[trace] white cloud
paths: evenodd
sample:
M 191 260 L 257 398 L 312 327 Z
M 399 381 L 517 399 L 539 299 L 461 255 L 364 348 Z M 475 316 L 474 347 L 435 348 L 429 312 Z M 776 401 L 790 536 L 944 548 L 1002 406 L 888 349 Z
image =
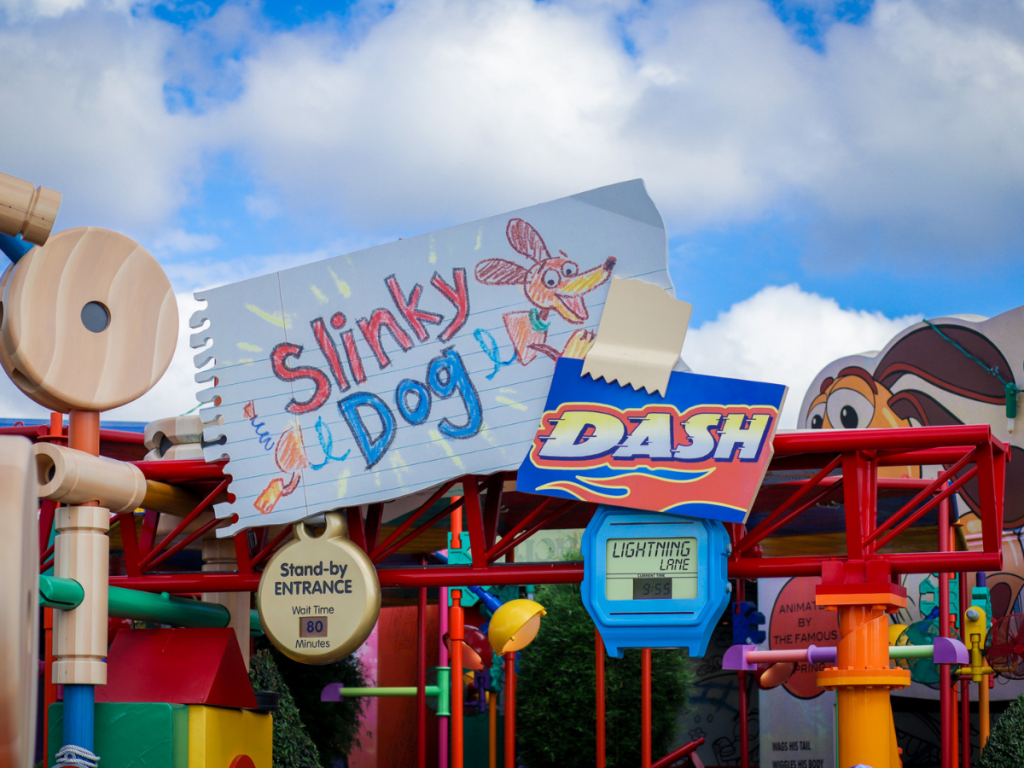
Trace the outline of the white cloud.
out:
M 150 250 L 157 256 L 172 256 L 180 254 L 187 255 L 206 252 L 212 250 L 222 244 L 220 238 L 216 235 L 193 233 L 188 232 L 180 228 L 176 228 L 164 231 L 149 242 Z
M 803 396 L 816 375 L 830 362 L 844 356 L 879 350 L 901 330 L 922 319 L 919 315 L 891 318 L 877 312 L 841 308 L 835 300 L 804 291 L 794 285 L 767 287 L 688 333 L 683 350 L 684 361 L 697 373 L 785 384 L 790 387 L 780 423 L 783 428 L 795 428 Z
M 879 0 L 861 25 L 831 25 L 822 55 L 799 43 L 762 0 L 705 0 L 701 2 L 536 3 L 529 0 L 399 2 L 391 13 L 353 11 L 343 26 L 333 19 L 283 31 L 264 24 L 257 4 L 227 4 L 185 29 L 158 21 L 146 10 L 126 14 L 122 0 L 45 0 L 35 3 L 0 0 L 11 23 L 0 29 L 0 53 L 11 76 L 0 82 L 0 98 L 19 109 L 4 111 L 0 169 L 65 192 L 64 226 L 91 223 L 159 234 L 220 166 L 206 159 L 227 152 L 252 173 L 257 188 L 241 193 L 250 216 L 321 217 L 351 236 L 423 230 L 637 176 L 645 178 L 673 233 L 795 209 L 814 219 L 814 260 L 825 265 L 866 255 L 1000 255 L 1024 237 L 1024 12 L 1006 5 Z

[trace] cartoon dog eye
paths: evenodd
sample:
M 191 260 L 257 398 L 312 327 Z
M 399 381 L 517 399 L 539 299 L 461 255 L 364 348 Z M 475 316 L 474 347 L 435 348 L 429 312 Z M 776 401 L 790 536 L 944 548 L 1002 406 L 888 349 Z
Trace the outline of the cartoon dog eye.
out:
M 852 429 L 869 426 L 874 416 L 875 407 L 873 402 L 853 389 L 841 388 L 835 390 L 829 395 L 826 405 L 828 419 L 833 428 L 840 429 Z
M 826 404 L 823 402 L 817 405 L 810 411 L 808 421 L 811 429 L 822 429 L 824 424 L 824 417 Z
M 566 278 L 575 276 L 578 272 L 578 265 L 572 262 L 567 262 L 561 266 L 562 276 L 563 274 Z
M 550 269 L 545 271 L 542 278 L 542 282 L 549 288 L 554 288 L 560 283 L 560 277 L 558 271 Z

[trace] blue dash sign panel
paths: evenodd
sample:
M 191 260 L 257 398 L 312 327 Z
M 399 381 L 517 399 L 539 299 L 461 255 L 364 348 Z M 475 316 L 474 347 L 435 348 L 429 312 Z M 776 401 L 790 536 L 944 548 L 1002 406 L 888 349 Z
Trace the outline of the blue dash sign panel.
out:
M 664 397 L 581 375 L 583 360 L 563 358 L 558 361 L 539 428 L 518 473 L 517 490 L 584 501 L 740 523 L 745 523 L 772 455 L 772 441 L 786 392 L 786 386 L 673 371 Z

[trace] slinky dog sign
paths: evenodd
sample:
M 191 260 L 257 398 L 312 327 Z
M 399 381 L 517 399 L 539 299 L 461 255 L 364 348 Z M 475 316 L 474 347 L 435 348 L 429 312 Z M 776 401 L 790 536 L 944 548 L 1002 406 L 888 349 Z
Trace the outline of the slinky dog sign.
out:
M 193 348 L 212 343 L 196 356 L 199 381 L 215 384 L 201 394 L 206 460 L 228 457 L 235 503 L 216 506 L 218 517 L 240 516 L 236 524 L 218 530 L 225 537 L 243 528 L 293 522 L 330 509 L 390 500 L 468 473 L 486 474 L 516 468 L 530 445 L 558 357 L 583 357 L 593 343 L 611 276 L 634 278 L 670 291 L 665 225 L 640 180 L 613 185 L 511 213 L 197 293 L 208 306 L 192 317 Z
M 340 513 L 325 514 L 326 530 L 318 537 L 313 537 L 303 522 L 294 526 L 296 540 L 284 547 L 271 558 L 262 575 L 257 593 L 257 605 L 263 630 L 280 651 L 294 660 L 310 664 L 325 664 L 344 658 L 360 647 L 372 631 L 380 612 L 381 594 L 375 568 L 367 555 L 346 537 L 347 525 Z

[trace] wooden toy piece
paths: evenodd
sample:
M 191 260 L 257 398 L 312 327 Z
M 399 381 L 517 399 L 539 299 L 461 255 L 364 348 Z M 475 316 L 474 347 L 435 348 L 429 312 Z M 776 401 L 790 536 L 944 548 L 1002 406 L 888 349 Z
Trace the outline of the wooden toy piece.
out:
M 132 768 L 189 768 L 188 760 L 189 752 L 188 743 L 189 715 L 187 706 L 167 703 L 103 703 L 95 705 L 95 750 L 109 766 L 122 766 Z M 50 707 L 47 767 L 55 764 L 57 750 L 62 746 L 63 704 L 55 703 Z
M 189 444 L 201 444 L 203 437 L 203 421 L 197 413 L 184 416 L 166 418 L 153 421 L 147 424 L 144 431 L 144 439 L 146 448 L 151 450 L 160 448 L 165 439 L 174 445 Z
M 113 512 L 118 513 L 131 511 L 143 505 L 147 487 L 146 480 L 140 469 L 132 464 L 89 454 L 85 452 L 49 443 L 38 443 L 34 446 L 37 473 L 39 482 L 39 496 L 66 504 L 79 504 L 97 500 Z
M 177 339 L 178 315 L 175 296 L 165 273 L 148 251 L 126 235 L 92 227 L 67 230 L 50 237 L 45 246 L 33 249 L 5 272 L 0 282 L 2 314 L 0 321 L 0 364 L 23 393 L 46 408 L 64 413 L 74 409 L 104 411 L 129 403 L 148 391 L 160 378 L 171 361 Z
M 70 611 L 56 611 L 54 621 L 54 654 L 58 659 L 53 666 L 53 681 L 57 684 L 105 685 L 107 681 L 107 668 L 103 660 L 107 655 L 109 541 L 108 537 L 110 510 L 97 506 L 66 506 L 57 510 L 54 575 L 60 578 L 72 578 L 84 588 L 85 598 L 78 607 Z
M 128 512 L 140 507 L 182 516 L 191 513 L 201 500 L 193 494 L 162 482 L 147 480 L 136 466 L 128 462 L 122 462 L 53 444 L 37 443 L 34 447 L 37 473 L 40 485 L 38 496 L 71 505 L 97 500 L 115 513 Z M 217 500 L 226 500 L 226 494 Z
M 205 704 L 213 706 L 256 709 L 256 699 L 232 629 L 226 628 L 179 628 L 175 629 L 148 629 L 117 633 L 108 657 L 109 674 L 107 686 L 96 690 L 96 702 L 151 702 L 156 701 L 183 704 Z
M 239 768 L 245 764 L 233 762 L 240 756 L 248 757 L 255 768 L 272 768 L 273 730 L 272 715 L 250 711 L 244 711 L 207 706 L 189 706 L 189 768 L 229 768 L 234 764 Z
M 36 556 L 38 549 L 38 528 L 36 522 L 36 492 L 33 480 L 31 442 L 20 437 L 0 437 L 0 541 L 0 640 L 0 767 L 28 768 L 34 764 L 34 743 L 36 727 L 38 660 L 38 575 Z
M 234 630 L 245 665 L 249 670 L 250 631 L 251 619 L 250 592 L 221 592 L 219 593 L 203 593 L 201 600 L 222 605 L 228 609 L 231 619 L 228 626 Z M 234 572 L 238 570 L 236 550 L 233 539 L 216 538 L 215 532 L 210 532 L 202 542 L 203 572 Z
M 160 448 L 155 448 L 149 451 L 144 458 L 145 461 L 197 460 L 204 460 L 204 455 L 201 443 L 187 443 L 175 445 L 171 445 L 162 453 Z
M 40 246 L 46 242 L 52 230 L 61 201 L 61 193 L 44 187 L 36 188 L 32 183 L 0 172 L 0 232 L 13 237 L 21 234 L 25 241 Z

